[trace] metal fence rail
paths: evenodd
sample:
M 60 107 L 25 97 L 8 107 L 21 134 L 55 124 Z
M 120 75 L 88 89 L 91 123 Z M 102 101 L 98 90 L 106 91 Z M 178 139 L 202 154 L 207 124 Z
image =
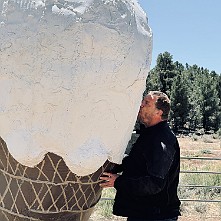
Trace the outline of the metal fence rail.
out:
M 179 186 L 179 187 L 184 188 L 199 188 L 216 189 L 221 189 L 221 186 L 215 186 L 203 185 L 185 184 L 180 183 Z M 181 160 L 198 160 L 215 161 L 221 161 L 221 158 L 203 157 L 193 157 L 181 156 Z M 221 175 L 221 172 L 213 171 L 195 171 L 181 170 L 180 173 L 185 173 L 202 174 L 206 174 Z M 197 199 L 191 199 L 185 198 L 187 199 L 180 199 L 180 201 L 188 201 L 197 202 L 216 203 L 220 203 L 221 201 L 221 200 L 215 200 Z
M 212 203 L 220 203 L 221 201 L 221 200 L 207 200 L 193 199 L 178 199 L 181 201 L 186 202 L 188 201 L 191 202 L 189 201 L 194 202 L 199 202 Z
M 214 160 L 221 160 L 221 158 L 217 158 L 207 157 L 193 157 L 181 156 L 180 159 L 183 159 L 194 160 L 192 159 L 197 160 L 211 160 L 209 161 Z
M 220 174 L 221 176 L 221 172 L 211 171 L 182 171 L 184 170 L 180 171 L 180 173 L 192 173 L 205 174 Z
M 199 188 L 207 188 L 212 189 L 213 188 L 217 189 L 221 189 L 221 186 L 214 186 L 200 185 L 184 185 L 180 184 L 179 187 L 185 187 L 196 188 L 194 187 Z

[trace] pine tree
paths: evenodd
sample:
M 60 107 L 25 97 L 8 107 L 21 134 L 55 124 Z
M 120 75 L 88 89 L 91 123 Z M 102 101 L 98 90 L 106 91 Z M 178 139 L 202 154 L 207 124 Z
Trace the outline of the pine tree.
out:
M 171 115 L 174 132 L 175 130 L 176 132 L 180 129 L 184 129 L 184 127 L 186 127 L 188 113 L 189 111 L 189 106 L 188 93 L 187 82 L 188 82 L 184 72 L 179 73 L 175 79 L 174 79 L 171 90 Z
M 160 81 L 159 76 L 155 68 L 153 69 L 152 69 L 147 77 L 146 82 L 146 89 L 144 95 L 148 93 L 148 91 L 152 91 L 156 90 L 160 91 Z
M 217 125 L 217 121 L 219 121 L 220 117 L 220 102 L 219 95 L 217 90 L 217 86 L 216 77 L 210 74 L 208 70 L 206 69 L 202 72 L 203 77 L 202 92 L 204 100 L 203 101 L 203 107 L 202 105 L 203 113 L 203 127 L 206 131 L 213 130 L 218 130 Z
M 177 61 L 173 63 L 173 58 L 171 54 L 167 52 L 165 52 L 158 55 L 157 64 L 150 72 L 146 80 L 146 93 L 151 90 L 159 90 L 167 94 L 171 100 L 171 122 L 175 130 L 177 131 L 184 128 L 188 128 L 191 130 L 203 129 L 206 131 L 212 130 L 216 131 L 220 130 L 221 124 L 221 76 L 214 71 L 210 72 L 202 67 L 198 67 L 196 64 L 191 66 L 188 64 L 183 65 Z
M 193 130 L 201 129 L 203 125 L 202 122 L 203 117 L 202 106 L 203 100 L 201 84 L 201 70 L 197 65 L 189 66 L 188 64 L 188 68 L 186 71 L 186 75 L 188 79 L 188 89 L 189 107 L 188 120 L 188 124 L 190 129 Z
M 175 71 L 175 67 L 173 62 L 173 58 L 171 54 L 167 52 L 162 53 L 164 54 L 159 54 L 157 59 L 156 72 L 158 73 L 160 81 L 160 90 L 168 95 L 170 95 L 173 79 L 174 78 L 176 74 Z

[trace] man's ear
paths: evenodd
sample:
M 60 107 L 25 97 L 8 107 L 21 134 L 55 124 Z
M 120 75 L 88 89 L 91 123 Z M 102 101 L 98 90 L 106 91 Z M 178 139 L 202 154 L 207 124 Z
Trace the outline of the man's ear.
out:
M 162 110 L 158 110 L 157 112 L 158 116 L 162 117 L 163 113 L 163 111 Z

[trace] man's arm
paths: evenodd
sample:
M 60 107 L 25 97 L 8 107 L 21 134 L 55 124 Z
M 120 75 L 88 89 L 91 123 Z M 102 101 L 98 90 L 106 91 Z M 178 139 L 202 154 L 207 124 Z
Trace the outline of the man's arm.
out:
M 117 175 L 117 174 L 106 173 L 103 175 L 107 175 L 104 177 L 100 177 L 100 179 L 105 181 L 106 182 L 100 184 L 100 186 L 104 188 L 109 187 L 114 187 L 124 193 L 136 196 L 142 196 L 148 194 L 152 195 L 157 193 L 161 191 L 164 187 L 166 183 L 166 178 L 164 179 L 159 178 L 152 176 L 148 176 L 136 178 L 129 178 L 122 176 Z

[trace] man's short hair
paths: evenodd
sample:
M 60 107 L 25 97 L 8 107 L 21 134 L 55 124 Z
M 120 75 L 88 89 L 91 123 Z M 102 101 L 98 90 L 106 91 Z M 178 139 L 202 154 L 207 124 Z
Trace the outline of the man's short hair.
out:
M 162 92 L 158 91 L 150 91 L 148 94 L 152 96 L 157 97 L 157 99 L 155 105 L 157 109 L 162 110 L 163 114 L 162 113 L 162 118 L 163 120 L 167 120 L 169 116 L 170 109 L 171 107 L 170 100 L 166 94 Z

